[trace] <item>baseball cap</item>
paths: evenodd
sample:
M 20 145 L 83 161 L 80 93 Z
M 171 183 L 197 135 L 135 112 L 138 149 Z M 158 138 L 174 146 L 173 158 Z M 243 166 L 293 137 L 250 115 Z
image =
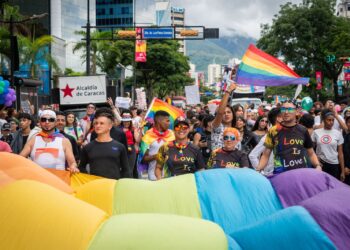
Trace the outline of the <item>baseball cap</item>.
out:
M 4 123 L 1 129 L 2 130 L 6 131 L 4 130 L 10 130 L 11 128 L 11 127 L 10 123 Z
M 132 117 L 131 114 L 127 113 L 124 113 L 122 116 L 121 121 L 125 122 L 132 121 Z
M 189 120 L 182 117 L 177 118 L 174 122 L 174 127 L 175 127 L 181 124 L 187 124 L 185 125 L 190 126 L 190 122 Z

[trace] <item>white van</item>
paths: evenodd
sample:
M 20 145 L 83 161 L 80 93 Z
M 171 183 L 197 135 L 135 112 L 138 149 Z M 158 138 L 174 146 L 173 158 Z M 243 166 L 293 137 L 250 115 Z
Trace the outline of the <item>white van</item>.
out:
M 239 104 L 244 107 L 245 107 L 246 103 L 247 104 L 249 105 L 254 104 L 255 109 L 256 108 L 258 108 L 262 103 L 261 99 L 257 98 L 251 98 L 247 97 L 249 98 L 236 98 L 231 100 L 231 106 L 233 106 L 237 104 Z

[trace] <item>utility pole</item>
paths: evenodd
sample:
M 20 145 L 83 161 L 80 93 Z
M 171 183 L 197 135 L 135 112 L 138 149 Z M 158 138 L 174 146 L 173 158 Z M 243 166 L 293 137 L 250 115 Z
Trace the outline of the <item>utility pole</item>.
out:
M 87 16 L 86 33 L 86 75 L 89 76 L 90 74 L 90 46 L 91 48 L 90 41 L 90 33 L 91 29 L 90 24 L 90 0 L 87 0 Z
M 132 102 L 134 105 L 135 101 L 135 96 L 136 78 L 136 64 L 135 57 L 134 55 L 133 62 L 133 68 L 134 82 L 131 89 L 131 96 Z M 135 32 L 136 30 L 136 0 L 133 0 L 133 25 Z M 135 54 L 136 52 L 136 40 L 134 44 L 135 45 L 134 52 Z
M 18 49 L 18 46 L 14 44 L 17 43 L 17 38 L 18 37 L 14 36 L 14 30 L 13 15 L 11 15 L 10 18 L 10 35 L 11 55 L 11 59 L 10 57 L 11 62 L 10 67 L 11 67 L 10 72 L 10 78 L 11 78 L 10 82 L 12 86 L 15 86 L 14 71 L 17 70 L 18 70 L 18 59 L 16 60 L 16 53 L 18 58 L 18 53 L 19 52 L 14 50 Z M 16 84 L 16 97 L 17 95 L 16 102 L 16 106 L 19 111 L 20 109 L 21 104 L 20 101 L 20 88 L 19 84 L 18 87 Z

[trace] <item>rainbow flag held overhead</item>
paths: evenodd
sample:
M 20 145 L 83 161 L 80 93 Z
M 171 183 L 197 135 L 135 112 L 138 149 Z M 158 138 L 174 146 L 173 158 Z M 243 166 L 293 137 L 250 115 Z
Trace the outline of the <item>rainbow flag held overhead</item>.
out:
M 239 84 L 246 84 L 258 86 L 277 86 L 296 85 L 301 84 L 305 85 L 309 83 L 309 78 L 301 77 L 297 74 L 284 63 L 276 58 L 260 50 L 251 44 L 243 57 L 236 76 L 236 82 Z
M 183 111 L 159 99 L 154 98 L 147 112 L 145 119 L 146 120 L 153 123 L 154 119 L 155 113 L 160 110 L 168 112 L 170 116 L 170 128 L 168 131 L 161 133 L 154 128 L 144 131 L 144 135 L 140 145 L 140 149 L 137 161 L 137 166 L 138 174 L 139 178 L 146 179 L 148 176 L 148 163 L 141 162 L 146 152 L 149 148 L 151 144 L 157 140 L 158 142 L 162 141 L 165 142 L 169 142 L 175 140 L 174 134 L 172 130 L 174 125 L 174 121 L 180 116 L 185 117 L 185 115 Z
M 155 113 L 160 110 L 168 112 L 170 116 L 170 129 L 173 129 L 173 125 L 175 120 L 179 117 L 185 117 L 185 115 L 183 111 L 157 98 L 154 98 L 147 112 L 145 119 L 149 121 L 153 121 Z

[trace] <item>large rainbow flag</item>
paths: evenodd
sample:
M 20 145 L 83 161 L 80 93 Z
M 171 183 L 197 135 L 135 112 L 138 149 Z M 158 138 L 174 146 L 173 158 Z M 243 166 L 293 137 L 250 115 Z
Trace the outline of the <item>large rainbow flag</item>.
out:
M 305 85 L 309 83 L 309 78 L 301 77 L 297 74 L 284 63 L 276 58 L 260 50 L 251 44 L 243 57 L 236 76 L 236 80 L 238 84 L 246 84 L 260 86 L 277 86 L 296 85 L 301 84 Z
M 145 119 L 149 121 L 153 122 L 155 113 L 160 110 L 168 112 L 170 116 L 170 129 L 173 129 L 174 122 L 179 116 L 185 117 L 185 115 L 183 111 L 157 98 L 154 98 L 146 114 L 146 115 Z

